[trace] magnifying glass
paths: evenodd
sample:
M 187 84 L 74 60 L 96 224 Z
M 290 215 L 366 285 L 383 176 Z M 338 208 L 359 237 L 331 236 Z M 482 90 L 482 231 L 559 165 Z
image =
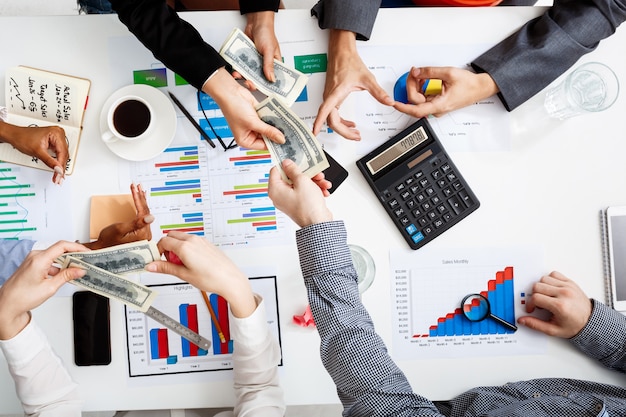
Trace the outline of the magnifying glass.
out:
M 511 330 L 516 331 L 518 327 L 497 316 L 492 313 L 489 300 L 484 296 L 480 294 L 469 294 L 462 299 L 461 304 L 461 308 L 464 315 L 467 319 L 473 322 L 481 321 L 489 317 Z

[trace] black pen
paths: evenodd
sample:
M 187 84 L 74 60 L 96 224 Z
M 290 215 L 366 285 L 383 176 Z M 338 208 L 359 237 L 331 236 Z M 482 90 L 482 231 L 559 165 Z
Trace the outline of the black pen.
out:
M 216 146 L 212 140 L 191 115 L 184 107 L 180 101 L 170 92 L 168 90 L 168 93 L 174 103 L 182 112 L 185 116 L 191 123 L 199 132 L 204 139 L 209 143 L 211 147 L 215 148 Z

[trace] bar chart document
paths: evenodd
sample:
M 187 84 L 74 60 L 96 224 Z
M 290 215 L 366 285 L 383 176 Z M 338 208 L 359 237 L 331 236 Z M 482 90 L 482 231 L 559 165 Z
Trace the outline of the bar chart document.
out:
M 126 321 L 129 367 L 130 378 L 162 375 L 183 374 L 232 369 L 233 341 L 230 336 L 228 305 L 225 299 L 217 294 L 206 294 L 212 309 L 213 317 L 200 291 L 191 285 L 183 282 L 150 286 L 160 293 L 152 304 L 158 309 L 187 327 L 212 341 L 209 349 L 202 349 L 163 326 L 137 310 L 126 308 Z M 250 282 L 254 292 L 262 296 L 265 303 L 268 324 L 275 337 L 280 341 L 276 284 L 276 276 L 251 277 Z
M 519 317 L 526 314 L 525 303 L 530 294 L 532 286 L 543 274 L 541 249 L 534 247 L 452 249 L 424 248 L 417 252 L 398 250 L 392 251 L 390 255 L 393 332 L 393 358 L 405 360 L 431 358 L 542 354 L 547 346 L 547 336 L 519 325 L 517 332 L 512 330 L 489 317 L 479 321 L 470 321 L 463 313 L 462 299 L 470 294 L 480 294 L 487 298 L 492 314 L 513 325 Z M 475 308 L 466 304 L 465 308 Z

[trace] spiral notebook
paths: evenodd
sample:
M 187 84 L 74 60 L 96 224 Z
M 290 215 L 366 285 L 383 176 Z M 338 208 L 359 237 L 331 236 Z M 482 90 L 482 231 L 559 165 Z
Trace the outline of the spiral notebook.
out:
M 600 211 L 601 234 L 606 301 L 607 305 L 625 314 L 626 314 L 626 206 L 612 206 Z

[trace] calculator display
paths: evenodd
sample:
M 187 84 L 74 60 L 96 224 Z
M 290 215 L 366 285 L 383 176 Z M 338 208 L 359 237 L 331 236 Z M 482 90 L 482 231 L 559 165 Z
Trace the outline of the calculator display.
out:
M 429 138 L 422 126 L 421 126 L 410 133 L 392 146 L 386 149 L 375 157 L 371 159 L 367 162 L 367 166 L 373 176 L 374 175 L 381 170 L 421 144 Z

